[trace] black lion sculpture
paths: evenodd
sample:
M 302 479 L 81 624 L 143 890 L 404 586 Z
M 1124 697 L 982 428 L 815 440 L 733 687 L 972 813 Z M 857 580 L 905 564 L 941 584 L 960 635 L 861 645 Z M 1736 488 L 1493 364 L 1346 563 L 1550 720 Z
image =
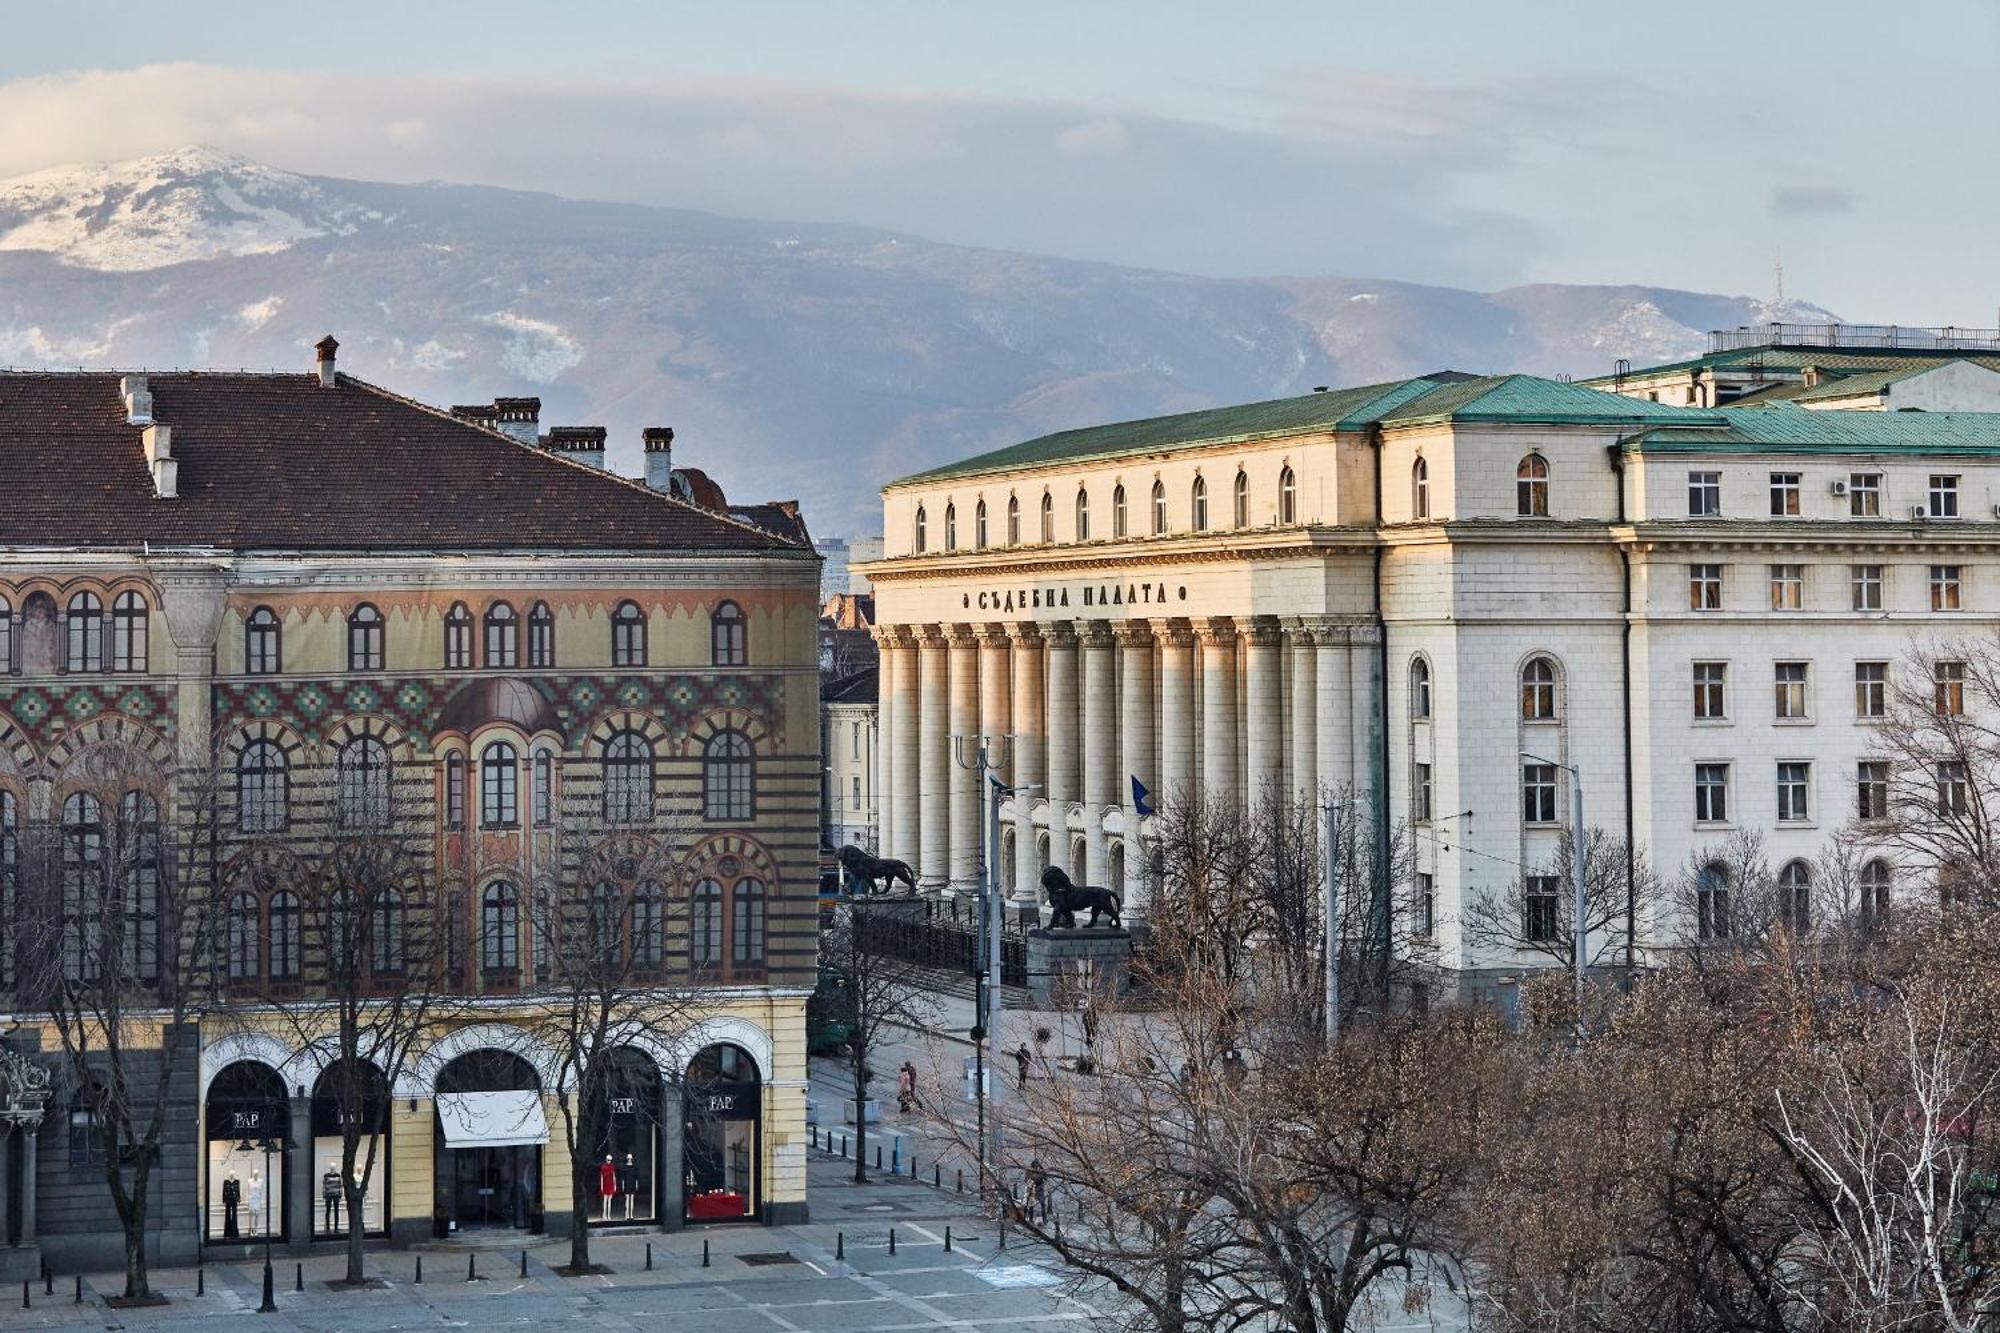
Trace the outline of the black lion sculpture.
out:
M 1052 909 L 1051 928 L 1077 928 L 1076 913 L 1087 909 L 1089 913 L 1088 927 L 1096 928 L 1100 913 L 1108 915 L 1114 928 L 1121 926 L 1119 899 L 1110 891 L 1099 886 L 1076 886 L 1059 867 L 1046 868 L 1041 881 Z
M 878 887 L 883 883 L 892 886 L 899 881 L 907 884 L 913 892 L 916 886 L 910 866 L 902 860 L 874 857 L 856 845 L 848 844 L 839 850 L 837 857 L 844 870 L 852 879 L 865 884 L 869 893 L 883 891 Z

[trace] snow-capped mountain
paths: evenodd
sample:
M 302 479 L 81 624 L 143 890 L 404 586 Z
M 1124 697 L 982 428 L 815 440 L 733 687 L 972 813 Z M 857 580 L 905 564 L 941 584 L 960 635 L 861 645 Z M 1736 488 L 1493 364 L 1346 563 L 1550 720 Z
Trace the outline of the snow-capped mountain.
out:
M 55 168 L 0 183 L 0 364 L 308 367 L 310 342 L 329 330 L 341 338 L 343 369 L 436 403 L 539 394 L 545 422 L 606 424 L 614 467 L 637 472 L 641 425 L 676 425 L 680 459 L 714 473 L 735 499 L 804 496 L 816 531 L 865 533 L 880 524 L 874 491 L 885 479 L 1014 439 L 1096 421 L 1269 397 L 1438 369 L 1604 373 L 1619 356 L 1640 364 L 1698 353 L 1707 330 L 1771 319 L 1830 320 L 1818 307 L 1637 287 L 1528 286 L 1492 293 L 1348 278 L 1221 280 L 953 246 L 856 226 L 755 221 L 471 186 L 382 184 L 297 175 L 211 149 L 194 148 L 118 164 Z

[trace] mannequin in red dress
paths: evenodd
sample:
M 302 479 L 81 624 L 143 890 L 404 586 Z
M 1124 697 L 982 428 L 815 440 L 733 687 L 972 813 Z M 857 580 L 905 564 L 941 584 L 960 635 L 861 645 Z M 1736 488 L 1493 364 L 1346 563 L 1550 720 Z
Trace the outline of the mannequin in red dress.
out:
M 599 1181 L 598 1186 L 601 1202 L 601 1217 L 607 1219 L 612 1216 L 613 1202 L 618 1193 L 618 1175 L 616 1166 L 611 1155 L 607 1154 L 599 1169 Z

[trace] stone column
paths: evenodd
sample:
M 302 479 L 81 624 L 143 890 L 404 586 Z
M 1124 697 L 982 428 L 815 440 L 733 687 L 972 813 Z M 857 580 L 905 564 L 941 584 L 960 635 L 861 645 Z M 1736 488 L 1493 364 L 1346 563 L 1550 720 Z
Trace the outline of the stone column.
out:
M 1084 756 L 1082 800 L 1086 856 L 1081 882 L 1110 887 L 1108 846 L 1103 824 L 1106 810 L 1120 803 L 1117 736 L 1118 708 L 1115 685 L 1114 641 L 1110 622 L 1101 620 L 1078 621 L 1082 650 L 1083 691 L 1080 718 Z
M 1254 804 L 1282 793 L 1284 729 L 1281 642 L 1278 622 L 1272 617 L 1257 617 L 1248 630 L 1245 680 L 1247 739 L 1243 789 L 1246 800 Z
M 1199 620 L 1195 626 L 1201 645 L 1202 695 L 1203 797 L 1206 802 L 1219 805 L 1238 800 L 1240 793 L 1237 768 L 1236 633 L 1231 618 L 1221 617 Z
M 1044 696 L 1043 643 L 1039 630 L 1031 624 L 1015 625 L 1011 633 L 1012 651 L 1011 676 L 1014 741 L 1011 767 L 1015 784 L 1045 787 L 1047 775 L 1045 732 L 1046 701 Z M 1042 868 L 1038 863 L 1033 813 L 1036 803 L 1046 798 L 1046 789 L 1018 793 L 1014 798 L 1015 856 L 1011 897 L 1015 904 L 1032 907 L 1037 900 L 1039 875 Z
M 1074 879 L 1081 869 L 1070 864 L 1068 813 L 1072 805 L 1081 799 L 1078 778 L 1081 757 L 1078 730 L 1079 713 L 1078 644 L 1072 625 L 1058 621 L 1046 627 L 1049 648 L 1047 668 L 1047 786 L 1050 866 L 1062 869 Z
M 1285 633 L 1291 668 L 1290 766 L 1292 778 L 1291 789 L 1295 800 L 1317 802 L 1317 651 L 1312 630 L 1302 619 L 1287 621 Z
M 888 787 L 883 807 L 888 813 L 888 832 L 894 840 L 885 842 L 883 855 L 917 867 L 920 859 L 920 781 L 919 777 L 921 726 L 919 679 L 920 660 L 916 637 L 908 626 L 894 628 L 896 649 L 890 664 L 893 674 L 893 735 L 885 740 Z
M 950 734 L 947 644 L 940 626 L 927 626 L 922 628 L 919 649 L 918 724 L 920 729 L 913 775 L 919 792 L 919 848 L 918 891 L 936 894 L 947 887 L 950 877 L 950 849 L 947 794 L 952 790 L 952 760 Z
M 1323 621 L 1315 628 L 1317 704 L 1317 759 L 1319 780 L 1330 794 L 1355 791 L 1356 778 L 1349 651 L 1346 629 Z
M 1195 636 L 1185 619 L 1154 621 L 1154 630 L 1161 647 L 1160 736 L 1156 797 L 1169 801 L 1188 794 L 1196 777 L 1194 768 L 1197 715 L 1194 656 Z
M 1122 743 L 1121 798 L 1124 804 L 1124 883 L 1110 886 L 1120 893 L 1126 917 L 1142 914 L 1150 898 L 1142 817 L 1134 804 L 1131 780 L 1135 776 L 1151 790 L 1156 809 L 1161 782 L 1155 756 L 1153 637 L 1146 621 L 1120 623 L 1117 630 L 1122 676 L 1120 738 Z
M 881 857 L 894 857 L 895 835 L 892 803 L 893 757 L 895 750 L 895 692 L 898 649 L 895 630 L 882 625 L 873 631 L 878 653 L 878 700 L 875 755 L 878 764 L 871 778 L 870 789 L 875 820 L 876 845 L 872 850 Z M 834 801 L 840 800 L 841 792 L 832 792 Z
M 995 623 L 979 627 L 979 731 L 996 745 L 995 756 L 999 762 L 998 775 L 1003 783 L 1011 783 L 1013 767 L 1012 712 L 1010 670 L 1010 643 L 1005 626 Z
M 1372 625 L 1349 626 L 1347 638 L 1350 746 L 1356 794 L 1368 799 L 1385 790 L 1386 774 L 1381 772 L 1381 721 L 1379 691 L 1379 631 Z
M 956 624 L 949 629 L 950 700 L 949 705 L 950 810 L 949 815 L 949 890 L 955 895 L 969 896 L 977 893 L 981 876 L 982 800 L 977 771 L 972 767 L 980 724 L 979 643 L 971 626 Z

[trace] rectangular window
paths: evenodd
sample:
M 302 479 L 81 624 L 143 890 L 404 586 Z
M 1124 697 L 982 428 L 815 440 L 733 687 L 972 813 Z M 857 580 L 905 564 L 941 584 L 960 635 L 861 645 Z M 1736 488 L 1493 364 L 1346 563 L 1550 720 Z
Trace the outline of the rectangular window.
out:
M 1966 769 L 1962 762 L 1944 761 L 1936 764 L 1935 768 L 1938 812 L 1940 816 L 1962 816 L 1969 812 Z
M 1523 817 L 1527 824 L 1554 824 L 1556 820 L 1556 767 L 1545 764 L 1528 764 L 1523 766 Z
M 1770 514 L 1775 517 L 1788 517 L 1799 516 L 1801 512 L 1800 504 L 1801 474 L 1794 472 L 1775 472 L 1770 474 Z
M 862 783 L 859 775 L 854 775 L 851 779 L 851 808 L 858 811 L 861 807 L 862 801 Z
M 1965 664 L 1961 661 L 1939 661 L 1933 666 L 1935 712 L 1940 716 L 1958 716 L 1964 714 L 1964 691 L 1966 675 Z
M 1798 662 L 1779 662 L 1774 665 L 1774 717 L 1783 720 L 1799 720 L 1807 717 L 1807 664 Z
M 1781 822 L 1803 822 L 1809 820 L 1808 795 L 1810 765 L 1804 762 L 1786 761 L 1777 764 L 1776 775 L 1777 819 Z
M 1696 764 L 1694 780 L 1695 818 L 1698 823 L 1725 823 L 1728 818 L 1728 765 L 1724 763 Z
M 1435 887 L 1433 874 L 1419 872 L 1415 877 L 1415 890 L 1412 908 L 1412 935 L 1420 939 L 1428 939 L 1433 936 L 1435 929 Z
M 1726 664 L 1719 662 L 1697 662 L 1692 665 L 1693 679 L 1693 717 L 1698 720 L 1721 720 L 1726 717 L 1725 706 Z
M 1881 820 L 1888 816 L 1888 785 L 1889 765 L 1882 761 L 1860 761 L 1857 766 L 1857 819 L 1864 821 Z
M 1718 564 L 1691 564 L 1689 568 L 1689 604 L 1691 610 L 1702 611 L 1720 610 L 1722 606 L 1722 566 Z
M 1955 474 L 1933 474 L 1929 476 L 1928 497 L 1928 513 L 1931 518 L 1950 519 L 1959 517 L 1959 476 Z
M 1849 480 L 1849 504 L 1851 516 L 1861 518 L 1875 518 L 1881 516 L 1881 473 L 1852 473 Z
M 1556 940 L 1560 892 L 1556 876 L 1535 875 L 1526 877 L 1524 900 L 1524 936 L 1531 943 L 1547 943 Z
M 1433 816 L 1432 793 L 1432 765 L 1425 763 L 1415 764 L 1413 821 L 1422 824 L 1430 823 Z
M 1883 566 L 1876 564 L 1851 566 L 1851 597 L 1852 609 L 1856 611 L 1880 611 L 1883 607 Z
M 1803 564 L 1786 563 L 1770 565 L 1770 586 L 1771 608 L 1775 611 L 1803 610 Z
M 1961 609 L 1961 567 L 1957 565 L 1931 565 L 1929 569 L 1930 609 L 1934 612 L 1956 611 Z
M 1887 662 L 1856 662 L 1855 667 L 1855 705 L 1857 718 L 1883 718 L 1886 713 L 1886 692 Z
M 1690 517 L 1713 517 L 1720 515 L 1720 473 L 1716 471 L 1691 471 L 1688 475 L 1688 513 Z

